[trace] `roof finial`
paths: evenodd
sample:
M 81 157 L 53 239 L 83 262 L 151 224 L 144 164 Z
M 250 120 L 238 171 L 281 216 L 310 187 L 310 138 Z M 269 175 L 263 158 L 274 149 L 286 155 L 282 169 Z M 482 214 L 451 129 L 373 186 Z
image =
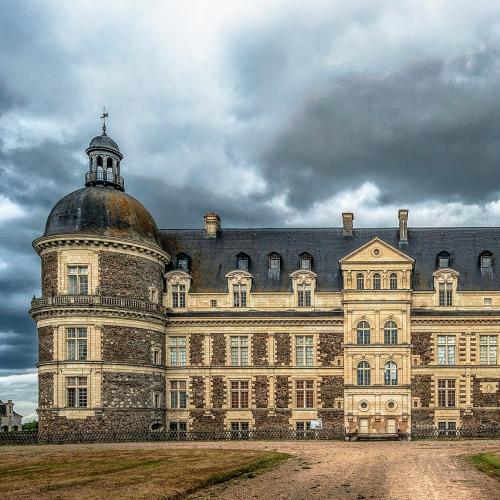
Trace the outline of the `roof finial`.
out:
M 105 110 L 105 107 L 103 107 L 103 113 L 101 117 L 100 117 L 103 121 L 103 128 L 102 126 L 103 134 L 101 135 L 106 135 L 106 125 L 105 120 L 108 116 L 108 114 Z

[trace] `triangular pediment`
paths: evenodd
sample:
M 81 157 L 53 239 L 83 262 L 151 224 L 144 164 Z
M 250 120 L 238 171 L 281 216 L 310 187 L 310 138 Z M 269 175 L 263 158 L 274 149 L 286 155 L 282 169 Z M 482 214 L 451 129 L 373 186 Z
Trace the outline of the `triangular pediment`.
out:
M 414 259 L 395 247 L 377 237 L 375 237 L 360 247 L 351 252 L 339 260 L 340 265 L 363 263 L 399 263 L 412 264 L 414 263 Z

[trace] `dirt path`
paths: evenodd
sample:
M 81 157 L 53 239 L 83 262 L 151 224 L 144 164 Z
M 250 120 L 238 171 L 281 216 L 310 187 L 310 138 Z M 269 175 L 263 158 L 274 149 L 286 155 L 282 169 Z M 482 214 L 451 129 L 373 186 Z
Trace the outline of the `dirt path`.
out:
M 200 492 L 189 498 L 196 499 L 212 498 L 237 500 L 262 499 L 292 499 L 296 500 L 327 499 L 444 499 L 448 500 L 467 499 L 500 500 L 500 486 L 497 481 L 475 470 L 463 460 L 462 456 L 500 448 L 500 442 L 489 441 L 439 442 L 427 441 L 413 442 L 345 443 L 341 442 L 231 443 L 195 443 L 196 446 L 237 447 L 241 446 L 257 449 L 274 449 L 294 454 L 296 458 L 271 471 L 251 479 L 241 479 Z

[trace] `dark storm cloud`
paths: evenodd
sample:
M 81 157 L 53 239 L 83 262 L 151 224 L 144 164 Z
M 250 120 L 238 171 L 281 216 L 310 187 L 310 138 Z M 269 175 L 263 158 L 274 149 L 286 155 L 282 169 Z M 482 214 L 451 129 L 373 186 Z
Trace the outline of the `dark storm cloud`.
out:
M 263 156 L 261 169 L 273 192 L 289 191 L 289 205 L 303 209 L 342 190 L 371 180 L 381 188 L 385 198 L 399 203 L 419 201 L 424 199 L 461 200 L 468 202 L 487 201 L 500 190 L 500 114 L 499 51 L 495 48 L 450 62 L 435 60 L 419 62 L 383 77 L 355 74 L 331 77 L 328 84 L 302 103 L 296 114 L 278 135 Z
M 408 24 L 417 34 L 403 45 L 404 29 L 385 35 L 405 16 L 386 21 L 393 2 L 364 2 L 360 7 L 326 1 L 321 8 L 286 2 L 279 13 L 264 3 L 254 9 L 270 14 L 238 17 L 229 9 L 225 17 L 212 38 L 201 33 L 214 19 L 188 27 L 193 11 L 159 1 L 152 13 L 133 2 L 54 2 L 4 2 L 0 8 L 0 201 L 20 213 L 0 220 L 0 375 L 34 366 L 36 355 L 34 325 L 27 313 L 31 296 L 40 294 L 39 260 L 31 247 L 31 241 L 42 234 L 47 214 L 59 198 L 83 186 L 86 144 L 99 131 L 98 114 L 105 103 L 111 110 L 108 130 L 124 152 L 123 172 L 128 192 L 140 200 L 153 214 L 159 227 L 201 227 L 205 210 L 219 211 L 225 226 L 281 226 L 287 219 L 272 201 L 287 193 L 288 207 L 302 213 L 314 203 L 372 180 L 381 190 L 381 203 L 455 199 L 478 204 L 493 197 L 500 183 L 500 83 L 500 62 L 494 16 L 465 19 L 464 7 L 456 8 L 458 20 L 446 13 L 439 14 L 453 30 L 463 29 L 464 47 L 448 47 L 446 38 L 429 41 L 426 22 L 407 15 L 424 33 Z M 213 37 L 216 48 L 205 49 Z

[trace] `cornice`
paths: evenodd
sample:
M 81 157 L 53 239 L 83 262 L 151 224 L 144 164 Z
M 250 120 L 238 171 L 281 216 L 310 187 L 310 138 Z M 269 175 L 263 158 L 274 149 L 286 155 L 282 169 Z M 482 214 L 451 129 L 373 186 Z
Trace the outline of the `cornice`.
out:
M 228 325 L 256 325 L 263 324 L 286 325 L 305 325 L 309 326 L 316 325 L 343 325 L 343 319 L 325 318 L 317 318 L 319 317 L 309 318 L 305 317 L 299 318 L 287 318 L 283 316 L 279 317 L 264 316 L 256 318 L 248 317 L 232 317 L 228 316 L 224 317 L 178 317 L 172 316 L 167 319 L 168 324 L 177 325 L 221 325 L 221 324 Z
M 100 317 L 122 318 L 135 319 L 144 319 L 153 323 L 165 325 L 165 318 L 162 314 L 149 311 L 114 308 L 109 308 L 97 306 L 79 306 L 71 305 L 57 306 L 53 305 L 51 306 L 43 307 L 36 310 L 30 309 L 29 312 L 34 321 L 38 321 L 55 317 L 89 316 Z
M 46 249 L 56 249 L 61 247 L 74 245 L 85 246 L 93 246 L 99 248 L 104 248 L 113 247 L 119 249 L 135 251 L 157 259 L 166 264 L 170 263 L 171 259 L 170 255 L 164 251 L 160 247 L 125 239 L 121 239 L 109 237 L 102 237 L 90 235 L 84 235 L 76 233 L 57 236 L 50 236 L 37 238 L 33 241 L 32 246 L 39 255 Z

